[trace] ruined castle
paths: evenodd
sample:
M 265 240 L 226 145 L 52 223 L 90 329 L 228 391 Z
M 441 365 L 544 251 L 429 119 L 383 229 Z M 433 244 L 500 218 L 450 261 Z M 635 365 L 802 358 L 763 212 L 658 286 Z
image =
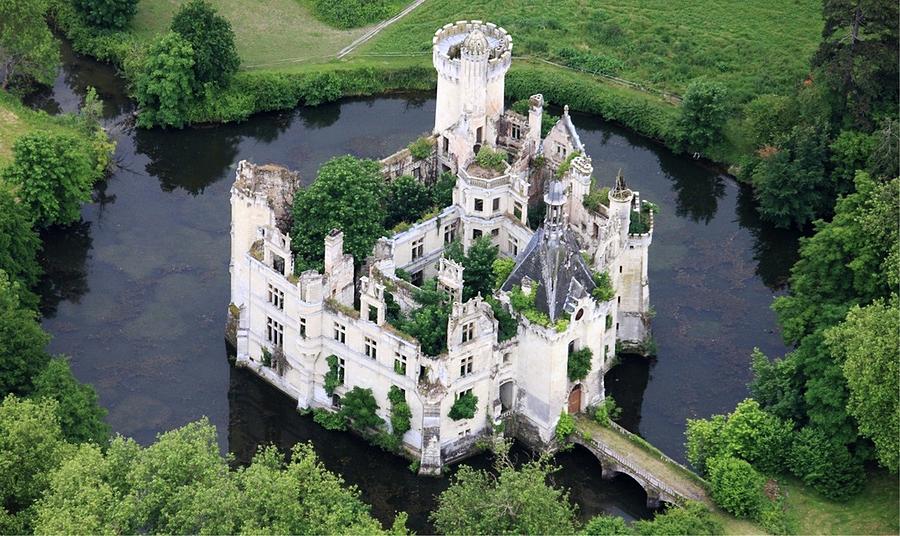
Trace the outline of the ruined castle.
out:
M 476 441 L 504 421 L 506 432 L 534 445 L 550 443 L 561 412 L 580 412 L 604 399 L 604 378 L 618 351 L 643 349 L 649 337 L 648 251 L 653 235 L 652 213 L 621 177 L 594 177 L 592 163 L 565 107 L 560 119 L 542 136 L 543 96 L 531 96 L 526 115 L 504 108 L 504 79 L 511 62 L 512 39 L 504 29 L 489 23 L 462 21 L 439 28 L 433 39 L 433 62 L 439 76 L 431 156 L 417 159 L 406 148 L 381 161 L 385 181 L 407 174 L 426 182 L 447 171 L 456 175 L 452 204 L 436 214 L 376 243 L 369 259 L 355 259 L 344 252 L 341 229 L 332 230 L 324 243 L 324 270 L 295 274 L 291 242 L 284 225 L 298 176 L 284 168 L 240 162 L 231 192 L 231 328 L 239 365 L 246 366 L 298 401 L 298 408 L 338 408 L 343 395 L 355 387 L 371 389 L 388 426 L 391 386 L 400 389 L 411 411 L 411 429 L 402 436 L 403 447 L 420 461 L 420 471 L 429 474 L 472 451 Z M 493 306 L 481 295 L 463 302 L 463 267 L 442 255 L 449 244 L 459 240 L 466 250 L 480 237 L 489 237 L 501 256 L 514 260 L 514 267 L 491 299 L 516 319 L 515 335 L 501 340 Z M 416 289 L 433 278 L 451 302 L 445 353 L 427 356 L 418 341 L 388 322 L 388 304 L 405 312 L 417 308 Z M 475 158 L 482 146 L 505 151 L 508 157 L 499 169 L 479 166 Z M 569 357 L 577 352 L 590 356 L 589 372 L 581 378 L 570 380 Z M 451 409 L 461 396 L 476 401 L 473 416 L 451 418 Z M 542 203 L 547 207 L 542 223 L 534 230 L 528 226 L 528 211 Z M 531 297 L 531 315 L 514 307 L 514 295 Z M 603 192 L 601 202 L 585 203 L 590 192 Z

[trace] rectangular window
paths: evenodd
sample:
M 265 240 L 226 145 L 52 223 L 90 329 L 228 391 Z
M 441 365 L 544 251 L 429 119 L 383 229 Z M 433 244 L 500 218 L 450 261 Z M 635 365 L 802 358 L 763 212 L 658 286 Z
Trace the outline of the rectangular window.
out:
M 472 239 L 475 240 L 476 240 L 482 236 L 482 231 L 478 229 L 473 229 L 472 234 Z
M 522 218 L 523 211 L 523 207 L 521 203 L 515 201 L 514 206 L 513 213 L 516 219 L 521 220 Z
M 418 259 L 422 257 L 424 253 L 424 238 L 420 238 L 412 242 L 412 260 Z
M 411 282 L 414 286 L 421 287 L 424 283 L 424 270 L 419 270 L 411 275 Z
M 468 357 L 464 358 L 460 361 L 460 377 L 464 377 L 472 373 L 473 369 L 473 356 Z
M 394 372 L 402 376 L 406 376 L 407 364 L 407 360 L 405 356 L 398 352 L 395 353 L 394 368 Z
M 474 211 L 478 212 L 482 212 L 484 209 L 484 200 L 480 198 L 475 198 L 474 201 Z
M 474 322 L 470 322 L 463 325 L 462 331 L 462 342 L 463 344 L 473 339 L 474 337 L 474 326 L 475 328 Z
M 285 261 L 283 257 L 273 254 L 272 266 L 275 271 L 284 276 L 285 266 Z
M 442 137 L 443 145 L 443 153 L 447 153 L 449 150 L 449 139 L 446 137 Z
M 377 323 L 378 315 L 378 308 L 372 305 L 369 305 L 368 310 L 368 319 L 370 322 Z
M 338 384 L 343 386 L 345 378 L 345 360 L 342 358 L 337 358 L 337 370 Z
M 413 177 L 418 180 L 419 179 L 421 178 L 421 168 L 419 167 L 417 167 L 413 169 Z
M 283 347 L 283 325 L 276 321 L 270 317 L 267 317 L 267 328 L 266 335 L 267 341 L 278 347 Z
M 346 326 L 338 323 L 334 323 L 334 332 L 333 339 L 343 344 L 346 344 Z
M 493 198 L 492 203 L 492 210 L 496 212 L 500 209 L 500 198 Z
M 606 317 L 605 322 L 605 326 L 607 330 L 611 328 L 613 323 L 613 316 L 609 313 Z
M 519 126 L 520 125 L 512 125 L 511 132 L 512 138 L 517 140 L 521 138 L 521 130 Z
M 496 228 L 491 230 L 491 235 L 492 237 L 496 237 L 499 236 L 499 228 Z
M 508 353 L 504 353 L 502 359 L 503 364 L 507 364 L 511 363 L 511 353 L 507 352 Z
M 268 302 L 276 308 L 280 310 L 284 310 L 284 292 L 278 289 L 274 286 L 272 284 L 268 284 Z
M 377 342 L 369 337 L 365 337 L 365 355 L 373 360 L 377 359 Z
M 508 241 L 508 253 L 513 256 L 517 256 L 518 252 L 518 240 L 514 237 L 510 237 Z
M 464 396 L 471 395 L 473 394 L 473 390 L 474 389 L 470 388 L 463 391 L 458 392 L 454 400 L 456 400 Z
M 307 323 L 305 318 L 299 318 L 299 331 L 301 338 L 306 338 L 307 336 Z

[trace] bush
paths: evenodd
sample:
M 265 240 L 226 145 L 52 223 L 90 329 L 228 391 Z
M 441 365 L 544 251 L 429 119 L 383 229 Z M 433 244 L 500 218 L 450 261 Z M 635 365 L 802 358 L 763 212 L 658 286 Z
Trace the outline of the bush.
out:
M 455 421 L 473 418 L 477 410 L 478 398 L 473 393 L 469 391 L 457 397 L 449 412 L 449 417 Z
M 615 297 L 615 290 L 612 285 L 611 278 L 607 272 L 603 271 L 604 272 L 593 272 L 592 277 L 596 287 L 592 292 L 592 297 L 599 302 L 603 302 L 611 300 Z M 608 330 L 611 326 L 607 326 Z
M 557 441 L 562 443 L 575 431 L 575 421 L 572 415 L 563 412 L 561 413 L 554 432 Z
M 739 517 L 755 519 L 759 513 L 763 502 L 763 486 L 766 479 L 759 473 L 746 461 L 729 456 L 721 456 L 708 461 L 710 489 L 711 495 L 714 501 L 725 510 Z
M 585 536 L 626 536 L 634 534 L 632 530 L 622 517 L 611 515 L 597 515 L 589 520 L 580 533 Z
M 137 11 L 138 0 L 74 0 L 73 4 L 89 24 L 99 28 L 115 30 L 122 30 L 127 28 Z
M 432 189 L 432 193 L 433 199 L 432 204 L 437 207 L 442 208 L 449 206 L 453 203 L 452 193 L 456 183 L 456 176 L 449 172 L 444 172 L 439 176 Z
M 609 204 L 609 196 L 610 189 L 607 185 L 600 188 L 592 188 L 590 193 L 583 198 L 583 204 L 589 211 L 599 212 L 599 206 L 602 205 L 608 208 Z
M 406 175 L 394 179 L 387 187 L 386 208 L 387 216 L 384 223 L 385 228 L 390 229 L 403 222 L 415 222 L 431 208 L 433 199 L 432 193 L 428 187 L 410 176 Z
M 385 19 L 390 15 L 389 6 L 384 0 L 345 0 L 338 2 L 327 0 L 313 0 L 313 12 L 318 19 L 334 27 L 341 29 L 349 29 L 367 25 Z
M 342 431 L 347 430 L 347 418 L 340 412 L 334 412 L 319 408 L 315 408 L 313 411 L 313 420 L 327 430 Z
M 187 3 L 182 5 L 175 14 L 171 23 L 171 30 L 179 35 L 192 46 L 194 54 L 193 72 L 197 83 L 201 85 L 209 83 L 225 87 L 240 65 L 240 59 L 235 48 L 234 35 L 230 23 L 223 17 L 217 14 L 214 8 L 205 0 L 191 0 Z
M 567 374 L 570 381 L 574 382 L 584 379 L 590 371 L 593 354 L 590 348 L 586 347 L 581 349 L 570 352 L 568 356 L 567 367 Z
M 501 172 L 506 169 L 507 159 L 507 153 L 502 150 L 495 150 L 486 145 L 483 145 L 476 156 L 476 163 L 483 168 Z
M 411 429 L 411 411 L 404 394 L 402 390 L 396 386 L 391 386 L 388 395 L 389 400 L 391 404 L 391 417 L 390 417 L 392 432 L 397 438 L 401 438 L 405 433 Z
M 408 148 L 412 157 L 416 160 L 424 160 L 432 155 L 434 144 L 434 140 L 427 136 L 421 136 L 409 144 Z
M 617 75 L 624 67 L 624 63 L 619 59 L 604 55 L 579 50 L 569 47 L 564 47 L 557 51 L 557 55 L 565 65 L 593 73 L 603 74 L 613 76 Z
M 596 407 L 592 413 L 592 417 L 595 421 L 604 426 L 608 426 L 611 420 L 617 420 L 621 414 L 621 408 L 617 406 L 616 402 L 612 396 L 607 395 L 605 399 Z
M 656 515 L 652 521 L 642 520 L 634 523 L 633 527 L 639 536 L 678 536 L 682 535 L 703 536 L 711 536 L 724 534 L 724 528 L 720 522 L 712 516 L 708 508 L 701 503 L 689 502 L 683 506 L 670 509 L 663 515 Z
M 788 466 L 792 473 L 808 485 L 826 497 L 837 500 L 843 500 L 859 492 L 864 482 L 865 474 L 862 463 L 853 457 L 846 446 L 830 438 L 821 430 L 811 426 L 806 426 L 795 435 L 788 458 Z
M 491 296 L 487 296 L 486 300 L 491 306 L 495 318 L 498 322 L 498 342 L 502 342 L 511 339 L 517 335 L 518 324 L 516 320 L 506 309 L 500 302 Z

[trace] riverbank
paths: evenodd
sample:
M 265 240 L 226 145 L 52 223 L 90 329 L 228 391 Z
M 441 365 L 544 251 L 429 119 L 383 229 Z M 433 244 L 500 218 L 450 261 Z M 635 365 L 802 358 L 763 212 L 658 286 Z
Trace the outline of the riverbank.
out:
M 742 107 L 760 93 L 789 93 L 806 72 L 806 60 L 815 48 L 821 26 L 817 1 L 787 9 L 775 2 L 724 10 L 716 6 L 676 5 L 601 5 L 595 9 L 596 20 L 588 21 L 566 2 L 551 14 L 523 5 L 499 5 L 474 0 L 462 2 L 427 1 L 342 60 L 337 60 L 341 50 L 374 27 L 338 30 L 315 19 L 307 2 L 276 0 L 259 9 L 247 5 L 246 0 L 219 0 L 215 6 L 232 24 L 243 68 L 229 88 L 210 92 L 193 104 L 186 121 L 191 124 L 244 121 L 253 114 L 327 102 L 350 96 L 370 96 L 389 92 L 435 89 L 435 76 L 430 60 L 430 38 L 433 31 L 447 21 L 473 17 L 496 21 L 514 34 L 516 60 L 507 80 L 507 94 L 515 100 L 542 91 L 549 102 L 599 116 L 673 148 L 680 148 L 678 94 L 684 92 L 690 79 L 704 77 L 719 81 L 727 88 L 733 112 L 720 138 L 700 155 L 727 168 L 749 152 Z M 122 69 L 141 46 L 166 30 L 176 4 L 159 0 L 143 0 L 129 32 L 97 32 L 85 26 L 66 3 L 57 1 L 52 12 L 57 26 L 72 41 L 76 51 L 113 63 Z M 697 28 L 688 28 L 702 18 L 709 23 Z

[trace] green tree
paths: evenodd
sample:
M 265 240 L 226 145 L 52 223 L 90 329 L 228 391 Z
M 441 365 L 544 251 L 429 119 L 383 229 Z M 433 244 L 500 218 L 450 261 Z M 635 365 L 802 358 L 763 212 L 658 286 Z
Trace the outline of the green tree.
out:
M 753 372 L 753 378 L 749 386 L 752 397 L 760 403 L 767 411 L 780 418 L 787 420 L 801 421 L 805 419 L 806 411 L 803 395 L 803 387 L 806 379 L 799 372 L 797 360 L 789 358 L 779 359 L 772 361 L 755 347 L 751 359 L 751 368 Z
M 323 267 L 324 239 L 333 228 L 344 232 L 344 252 L 353 255 L 357 263 L 362 263 L 371 252 L 375 241 L 385 234 L 383 224 L 386 214 L 383 203 L 385 187 L 378 163 L 373 161 L 358 159 L 348 155 L 331 159 L 320 168 L 315 182 L 295 195 L 293 207 L 294 221 L 291 233 L 293 249 L 297 257 L 296 269 L 298 273 L 306 269 Z
M 190 43 L 174 31 L 159 37 L 149 45 L 143 57 L 132 70 L 134 96 L 139 106 L 138 125 L 143 127 L 162 126 L 172 126 L 181 128 L 187 120 L 190 107 L 194 100 L 194 91 L 196 80 L 193 68 L 195 62 L 193 49 Z
M 709 471 L 708 461 L 722 454 L 724 445 L 721 437 L 727 421 L 724 415 L 714 415 L 708 419 L 688 419 L 685 432 L 686 440 L 686 456 L 691 465 L 702 475 L 707 475 Z
M 831 154 L 830 160 L 833 167 L 831 175 L 836 187 L 836 191 L 840 194 L 846 194 L 852 191 L 855 175 L 858 170 L 865 170 L 878 141 L 876 136 L 855 131 L 843 130 L 831 143 L 829 147 Z
M 361 430 L 369 428 L 380 428 L 384 425 L 384 421 L 378 416 L 377 412 L 379 408 L 373 394 L 372 389 L 364 389 L 357 386 L 348 391 L 341 400 L 341 414 L 350 420 L 354 427 Z
M 389 391 L 388 396 L 391 406 L 391 429 L 393 434 L 398 437 L 402 437 L 405 433 L 411 429 L 410 421 L 412 417 L 410 407 L 406 401 L 405 394 L 401 389 L 396 386 L 392 385 Z
M 36 284 L 42 271 L 36 257 L 41 245 L 37 232 L 32 227 L 32 218 L 27 205 L 18 198 L 13 187 L 0 181 L 0 272 L 5 272 L 11 280 L 21 283 L 20 292 L 21 301 L 31 307 L 36 307 L 38 298 L 27 290 Z
M 685 535 L 700 536 L 710 536 L 724 534 L 724 528 L 721 523 L 712 516 L 708 508 L 700 502 L 689 502 L 685 505 L 667 510 L 665 514 L 655 516 L 653 520 L 643 520 L 635 522 L 633 527 L 639 536 L 681 536 Z
M 56 415 L 56 405 L 54 401 L 43 403 L 20 399 L 12 395 L 7 395 L 0 404 L 0 504 L 11 514 L 17 514 L 29 507 L 37 500 L 48 486 L 51 470 L 55 469 L 71 452 L 71 447 L 63 438 Z
M 457 397 L 448 414 L 449 417 L 454 420 L 472 419 L 477 411 L 478 397 L 471 392 L 467 392 Z
M 703 79 L 699 79 L 690 83 L 685 93 L 681 106 L 680 125 L 686 142 L 689 147 L 699 150 L 705 149 L 717 140 L 728 114 L 727 90 L 720 83 Z
M 48 85 L 53 83 L 59 63 L 59 49 L 58 44 L 46 22 L 48 2 L 44 0 L 0 0 L 0 89 L 5 90 L 10 87 L 11 82 L 22 79 L 32 79 L 41 84 Z
M 627 536 L 635 533 L 622 517 L 611 515 L 597 515 L 589 520 L 585 525 L 580 533 L 585 536 Z
M 17 139 L 13 147 L 14 163 L 0 172 L 0 180 L 10 185 L 18 185 L 22 201 L 28 205 L 37 223 L 41 225 L 68 224 L 78 220 L 82 202 L 89 201 L 95 176 L 93 165 L 83 145 L 71 136 L 49 134 L 45 132 L 32 132 Z
M 825 170 L 827 143 L 827 131 L 821 127 L 795 126 L 790 133 L 776 140 L 776 146 L 762 156 L 752 167 L 751 176 L 760 215 L 777 227 L 803 226 L 814 219 L 823 215 L 829 210 L 834 200 L 835 190 Z
M 453 203 L 452 193 L 455 186 L 457 177 L 453 174 L 449 172 L 444 172 L 439 176 L 432 189 L 432 205 L 441 208 L 447 207 Z
M 51 398 L 57 401 L 57 414 L 64 437 L 72 443 L 92 442 L 103 446 L 109 441 L 110 426 L 104 421 L 107 411 L 99 405 L 97 393 L 90 385 L 80 383 L 72 374 L 68 361 L 64 358 L 55 358 L 49 362 L 45 368 L 34 380 L 34 390 L 32 397 L 36 399 Z
M 437 531 L 442 534 L 573 534 L 576 528 L 575 509 L 569 501 L 568 492 L 547 484 L 548 477 L 556 470 L 545 457 L 526 463 L 519 468 L 514 467 L 507 455 L 507 447 L 501 447 L 495 455 L 494 471 L 477 470 L 465 465 L 461 466 L 453 477 L 450 487 L 438 496 L 437 507 L 430 515 Z
M 807 485 L 830 498 L 839 500 L 847 498 L 859 492 L 864 482 L 865 474 L 862 463 L 850 453 L 846 446 L 839 441 L 828 436 L 822 429 L 807 425 L 796 434 L 787 459 L 790 471 Z
M 74 0 L 73 4 L 90 25 L 100 28 L 114 30 L 123 30 L 127 28 L 137 11 L 138 0 Z
M 390 229 L 402 222 L 416 222 L 432 205 L 433 201 L 430 189 L 409 175 L 404 175 L 396 179 L 387 186 L 386 207 L 387 217 L 385 221 L 385 228 Z
M 415 293 L 414 297 L 421 306 L 411 311 L 407 317 L 398 320 L 397 327 L 418 340 L 424 353 L 431 356 L 436 356 L 446 351 L 447 347 L 447 327 L 449 319 L 450 309 L 447 293 L 437 290 L 435 280 L 429 280 L 423 287 Z
M 744 460 L 729 456 L 715 457 L 708 461 L 710 489 L 712 499 L 725 510 L 739 517 L 754 519 L 758 514 L 763 503 L 763 486 L 766 479 L 754 469 L 752 465 Z
M 874 442 L 878 460 L 883 466 L 896 473 L 898 469 L 898 454 L 900 447 L 900 373 L 898 365 L 897 352 L 900 347 L 900 312 L 895 295 L 890 304 L 879 301 L 863 308 L 857 306 L 851 309 L 845 321 L 826 331 L 826 341 L 836 361 L 843 364 L 843 372 L 849 388 L 848 412 L 858 421 L 860 433 Z
M 34 387 L 33 380 L 41 370 L 45 368 L 50 359 L 45 350 L 50 338 L 42 329 L 37 320 L 37 315 L 33 310 L 23 307 L 19 300 L 20 284 L 16 282 L 11 282 L 6 274 L 0 270 L 0 396 L 4 397 L 8 394 L 26 395 L 31 393 Z
M 492 264 L 493 280 L 493 288 L 496 289 L 500 288 L 512 272 L 515 266 L 515 260 L 508 258 L 496 258 Z
M 517 335 L 518 327 L 518 322 L 502 304 L 492 296 L 488 296 L 486 300 L 491 306 L 494 317 L 498 322 L 498 342 L 502 342 L 511 339 Z
M 235 47 L 234 36 L 230 23 L 223 17 L 217 14 L 213 6 L 205 0 L 191 0 L 181 6 L 172 19 L 171 30 L 179 35 L 192 46 L 194 60 L 193 67 L 196 82 L 200 84 L 210 83 L 224 87 L 239 68 L 240 60 Z
M 811 63 L 825 74 L 824 81 L 837 105 L 835 121 L 839 124 L 870 131 L 877 116 L 897 117 L 898 69 L 897 61 L 898 39 L 898 3 L 888 0 L 832 0 L 823 3 L 823 15 L 825 20 L 821 44 Z
M 497 248 L 492 243 L 489 237 L 481 237 L 472 243 L 462 263 L 465 268 L 463 275 L 464 284 L 463 299 L 468 300 L 480 294 L 483 297 L 492 295 L 494 281 L 493 264 L 497 257 Z

